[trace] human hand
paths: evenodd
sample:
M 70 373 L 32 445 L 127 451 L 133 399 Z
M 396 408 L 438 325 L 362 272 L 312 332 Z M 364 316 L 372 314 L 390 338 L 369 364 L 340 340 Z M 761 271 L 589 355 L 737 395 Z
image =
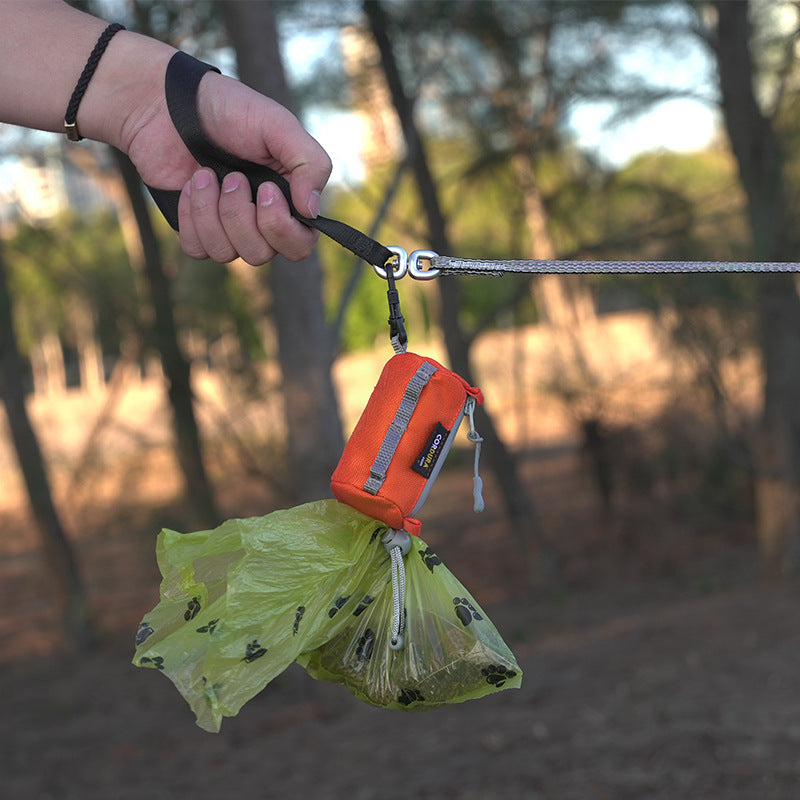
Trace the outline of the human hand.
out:
M 123 30 L 114 35 L 92 73 L 79 104 L 76 123 L 82 137 L 108 143 L 128 154 L 145 183 L 155 189 L 181 191 L 178 207 L 181 245 L 190 256 L 227 261 L 239 256 L 253 264 L 265 263 L 278 252 L 295 261 L 307 256 L 319 235 L 290 214 L 285 196 L 273 185 L 260 186 L 253 204 L 252 191 L 241 175 L 227 175 L 223 186 L 192 157 L 170 119 L 165 93 L 165 74 L 176 49 L 153 38 Z M 64 107 L 107 23 L 58 0 L 27 0 L 23 2 L 0 2 L 0 51 L 13 66 L 0 82 L 0 121 L 45 130 L 64 132 Z M 319 195 L 331 174 L 330 158 L 288 110 L 235 80 L 210 72 L 203 76 L 196 96 L 199 121 L 207 139 L 238 159 L 268 167 L 287 179 L 295 211 L 308 218 L 318 215 Z
M 239 256 L 252 265 L 263 264 L 279 253 L 293 261 L 308 256 L 319 235 L 291 215 L 287 199 L 274 183 L 261 184 L 254 204 L 249 183 L 242 173 L 229 173 L 220 185 L 212 169 L 201 168 L 189 153 L 171 122 L 162 91 L 146 112 L 123 128 L 123 146 L 145 182 L 157 189 L 182 189 L 178 206 L 179 234 L 183 250 L 192 257 L 229 261 Z M 294 206 L 303 217 L 318 216 L 320 195 L 330 175 L 331 161 L 323 149 L 303 128 L 295 116 L 279 104 L 232 79 L 208 72 L 201 80 L 197 98 L 198 115 L 205 134 L 217 146 L 245 160 L 264 165 L 287 177 Z

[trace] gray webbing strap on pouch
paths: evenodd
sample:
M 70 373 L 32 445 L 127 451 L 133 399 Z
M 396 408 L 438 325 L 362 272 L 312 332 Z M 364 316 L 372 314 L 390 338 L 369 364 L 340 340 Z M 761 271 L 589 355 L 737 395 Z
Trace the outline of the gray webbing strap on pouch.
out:
M 382 442 L 377 455 L 370 470 L 370 475 L 362 489 L 375 496 L 385 481 L 386 473 L 401 439 L 407 428 L 413 413 L 419 401 L 422 391 L 436 371 L 436 367 L 428 362 L 423 362 L 411 378 L 405 390 L 404 394 L 393 419 Z

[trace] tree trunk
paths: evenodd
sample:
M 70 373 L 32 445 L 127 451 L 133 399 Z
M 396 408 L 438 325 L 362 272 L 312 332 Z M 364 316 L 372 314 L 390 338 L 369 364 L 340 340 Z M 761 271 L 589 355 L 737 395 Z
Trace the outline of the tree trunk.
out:
M 62 603 L 64 630 L 70 642 L 77 647 L 89 646 L 94 640 L 86 596 L 73 551 L 65 533 L 53 501 L 48 478 L 39 443 L 27 413 L 22 385 L 21 364 L 12 322 L 11 303 L 4 266 L 0 255 L 0 397 L 6 410 L 11 436 L 25 484 L 30 504 L 42 542 L 46 559 Z
M 322 286 L 322 271 L 318 256 L 314 253 L 302 262 L 292 264 L 279 256 L 273 260 L 268 271 L 278 346 L 278 354 L 282 375 L 288 438 L 288 455 L 295 497 L 298 502 L 330 496 L 330 478 L 343 450 L 343 438 L 337 399 L 330 372 L 334 347 L 331 332 L 326 322 Z M 280 56 L 280 44 L 272 3 L 233 0 L 221 4 L 228 32 L 237 54 L 239 77 L 243 82 L 291 109 L 293 102 Z
M 399 118 L 410 163 L 414 173 L 428 224 L 432 250 L 441 253 L 451 253 L 446 228 L 446 222 L 439 203 L 436 185 L 429 166 L 422 138 L 414 120 L 413 102 L 405 92 L 388 31 L 386 18 L 378 0 L 365 0 L 363 7 L 381 57 L 381 62 L 394 106 Z M 502 441 L 491 417 L 484 408 L 478 408 L 476 416 L 476 426 L 484 439 L 484 452 L 502 493 L 508 514 L 528 559 L 532 577 L 541 572 L 540 557 L 545 556 L 545 566 L 551 574 L 555 569 L 555 557 L 543 545 L 540 524 L 529 496 L 520 480 L 515 458 Z M 458 282 L 454 279 L 442 279 L 437 282 L 440 295 L 442 328 L 449 359 L 454 370 L 474 386 L 469 354 L 469 345 L 461 329 L 458 319 L 460 304 Z M 538 539 L 539 553 L 534 554 L 530 543 Z
M 797 564 L 791 563 L 800 525 L 798 498 L 798 480 L 800 470 L 800 301 L 794 276 L 786 274 L 758 276 L 759 308 L 765 378 L 759 473 L 756 477 L 756 525 L 763 556 L 770 568 L 796 570 Z M 796 224 L 786 214 L 786 191 L 783 161 L 773 125 L 761 112 L 754 92 L 754 68 L 750 48 L 749 4 L 745 2 L 716 2 L 717 23 L 716 54 L 725 123 L 747 198 L 747 213 L 752 236 L 754 258 L 759 261 L 792 260 L 797 253 Z
M 569 329 L 595 318 L 594 304 L 590 293 L 583 284 L 582 277 L 577 275 L 540 275 L 533 283 L 534 298 L 543 319 L 558 329 Z M 522 198 L 524 216 L 531 250 L 530 257 L 537 260 L 555 260 L 556 250 L 548 229 L 548 214 L 541 195 L 529 154 L 521 149 L 510 158 L 510 165 Z M 522 137 L 518 137 L 521 148 Z
M 46 397 L 54 397 L 65 394 L 66 388 L 66 373 L 62 345 L 58 334 L 53 328 L 43 331 L 34 345 L 31 354 L 31 362 L 33 373 L 34 394 Z
M 67 308 L 69 323 L 74 335 L 79 362 L 80 385 L 82 390 L 91 394 L 95 394 L 102 390 L 105 384 L 102 350 L 96 332 L 96 314 L 90 302 L 79 295 L 73 295 L 67 302 Z
M 127 156 L 114 149 L 115 156 L 128 192 L 132 209 L 139 230 L 143 259 L 142 266 L 149 289 L 153 310 L 154 335 L 167 385 L 169 402 L 171 406 L 178 461 L 184 476 L 194 524 L 205 528 L 212 527 L 220 522 L 203 462 L 200 437 L 194 410 L 191 383 L 190 366 L 180 350 L 174 318 L 169 279 L 165 275 L 159 246 L 151 221 L 138 174 Z

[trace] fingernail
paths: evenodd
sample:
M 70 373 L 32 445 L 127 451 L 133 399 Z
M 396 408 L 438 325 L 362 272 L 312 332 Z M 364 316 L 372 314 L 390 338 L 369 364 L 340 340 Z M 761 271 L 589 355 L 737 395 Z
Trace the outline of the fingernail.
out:
M 259 186 L 258 193 L 258 202 L 260 206 L 265 207 L 270 206 L 275 200 L 277 189 L 273 183 L 264 183 Z
M 235 173 L 230 173 L 224 177 L 222 185 L 222 192 L 227 193 L 232 192 L 239 188 L 241 184 L 241 176 Z
M 319 216 L 320 208 L 320 192 L 316 190 L 312 191 L 308 201 L 308 205 L 311 217 L 312 218 L 316 218 Z
M 193 188 L 200 190 L 209 186 L 211 181 L 211 176 L 209 172 L 204 170 L 201 170 L 194 174 L 192 182 Z

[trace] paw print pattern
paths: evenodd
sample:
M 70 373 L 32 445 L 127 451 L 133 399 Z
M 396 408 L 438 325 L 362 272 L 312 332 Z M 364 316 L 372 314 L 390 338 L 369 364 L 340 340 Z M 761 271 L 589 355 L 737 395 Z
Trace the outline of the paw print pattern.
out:
M 191 599 L 187 605 L 187 609 L 184 614 L 184 619 L 188 621 L 192 620 L 199 613 L 201 609 L 200 599 L 197 595 Z
M 422 550 L 418 551 L 421 557 L 423 562 L 433 574 L 433 572 L 435 567 L 441 565 L 442 561 L 434 551 L 429 546 Z
M 155 668 L 160 671 L 164 671 L 163 657 L 159 656 L 152 657 L 154 658 L 147 657 L 143 657 L 139 660 L 141 665 L 151 665 Z
M 221 688 L 221 684 L 210 684 L 206 676 L 202 676 L 201 679 L 207 703 L 213 707 L 217 705 L 219 701 L 219 691 Z
M 266 654 L 267 648 L 262 647 L 256 638 L 254 640 L 246 645 L 246 653 L 242 660 L 248 663 L 251 663 Z
M 407 706 L 415 702 L 424 702 L 424 698 L 418 690 L 410 688 L 402 689 L 397 698 L 398 702 L 405 706 Z
M 366 609 L 374 600 L 375 598 L 369 595 L 365 595 L 356 608 L 353 612 L 353 616 L 357 617 L 361 615 Z
M 356 649 L 356 656 L 358 661 L 363 662 L 368 661 L 371 656 L 375 638 L 375 632 L 371 629 L 368 628 L 358 642 Z
M 211 620 L 206 624 L 196 629 L 196 632 L 201 633 L 206 633 L 213 634 L 218 622 L 219 622 L 219 618 Z
M 299 626 L 304 614 L 306 610 L 305 606 L 301 605 L 297 607 L 296 612 L 295 619 L 293 625 L 293 635 L 297 634 L 299 630 Z
M 480 670 L 485 677 L 487 683 L 497 688 L 501 688 L 507 680 L 510 680 L 515 677 L 517 673 L 503 665 L 496 665 L 490 664 Z
M 334 603 L 333 607 L 330 608 L 328 614 L 330 618 L 333 618 L 338 612 L 346 603 L 350 599 L 350 595 L 346 596 L 340 596 Z
M 453 600 L 456 615 L 461 622 L 466 628 L 473 620 L 478 621 L 482 621 L 483 617 L 467 599 L 463 597 L 455 597 Z
M 139 625 L 135 638 L 135 646 L 137 647 L 144 643 L 154 632 L 154 630 L 148 622 L 142 621 Z

